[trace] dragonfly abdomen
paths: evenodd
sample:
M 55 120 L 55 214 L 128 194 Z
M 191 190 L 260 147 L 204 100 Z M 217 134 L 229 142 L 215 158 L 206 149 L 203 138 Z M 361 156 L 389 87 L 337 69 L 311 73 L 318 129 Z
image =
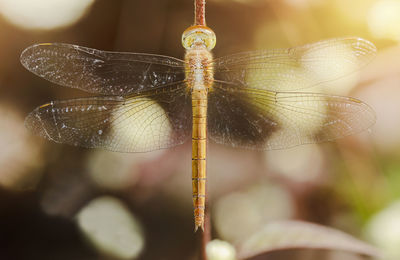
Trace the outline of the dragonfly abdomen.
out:
M 206 155 L 207 133 L 207 89 L 201 90 L 193 90 L 192 95 L 193 128 L 192 129 L 192 176 L 193 196 L 193 200 L 195 224 L 195 231 L 200 227 L 204 230 L 204 216 L 205 208 L 206 186 Z
M 187 65 L 186 70 L 186 78 L 187 86 L 191 93 L 192 97 L 192 116 L 193 120 L 192 131 L 192 176 L 193 198 L 195 225 L 195 231 L 200 227 L 204 230 L 204 218 L 206 194 L 206 157 L 207 135 L 207 116 L 208 92 L 212 85 L 213 81 L 212 56 L 210 52 L 206 49 L 199 46 L 198 47 L 187 51 L 185 59 Z

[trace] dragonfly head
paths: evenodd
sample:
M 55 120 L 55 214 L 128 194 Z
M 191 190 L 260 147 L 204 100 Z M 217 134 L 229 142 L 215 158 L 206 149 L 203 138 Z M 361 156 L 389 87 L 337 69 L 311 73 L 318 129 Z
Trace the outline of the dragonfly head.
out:
M 183 32 L 182 37 L 182 44 L 184 48 L 189 50 L 198 47 L 204 47 L 209 50 L 211 50 L 215 47 L 216 41 L 216 37 L 214 32 L 208 27 L 206 26 L 196 25 L 188 28 Z

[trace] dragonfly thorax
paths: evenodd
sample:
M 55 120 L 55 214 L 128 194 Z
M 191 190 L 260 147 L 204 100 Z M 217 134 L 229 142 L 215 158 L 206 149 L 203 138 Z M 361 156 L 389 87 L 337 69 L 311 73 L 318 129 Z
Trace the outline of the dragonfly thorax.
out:
M 185 60 L 186 83 L 189 89 L 194 90 L 209 89 L 212 85 L 214 79 L 213 76 L 213 61 L 212 53 L 207 49 L 202 46 L 194 46 L 186 51 Z
M 214 32 L 208 27 L 206 26 L 196 25 L 188 28 L 183 32 L 182 37 L 182 44 L 184 48 L 188 50 L 196 48 L 206 48 L 207 50 L 211 50 L 215 47 L 216 41 L 216 37 Z

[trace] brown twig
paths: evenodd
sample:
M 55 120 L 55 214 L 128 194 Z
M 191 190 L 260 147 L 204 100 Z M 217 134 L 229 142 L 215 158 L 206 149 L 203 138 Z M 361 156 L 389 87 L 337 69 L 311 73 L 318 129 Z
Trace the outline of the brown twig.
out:
M 211 227 L 210 218 L 208 201 L 207 197 L 208 197 L 206 193 L 206 203 L 204 221 L 204 230 L 201 231 L 200 248 L 200 255 L 199 259 L 202 260 L 207 260 L 206 250 L 206 246 L 207 244 L 211 239 Z
M 206 25 L 205 16 L 205 5 L 206 0 L 194 0 L 195 8 L 195 22 L 194 20 L 195 25 L 200 25 L 204 26 Z

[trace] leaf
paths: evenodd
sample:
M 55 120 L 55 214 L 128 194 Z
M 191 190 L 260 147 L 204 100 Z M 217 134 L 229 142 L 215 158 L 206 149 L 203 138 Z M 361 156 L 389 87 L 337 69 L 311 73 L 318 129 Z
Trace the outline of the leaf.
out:
M 274 251 L 281 250 L 296 249 L 300 248 L 309 249 L 317 249 L 336 250 L 349 252 L 364 255 L 379 257 L 381 254 L 376 248 L 345 233 L 337 230 L 319 225 L 309 223 L 300 221 L 279 221 L 268 224 L 262 229 L 253 235 L 239 247 L 238 254 L 240 259 L 245 259 Z

